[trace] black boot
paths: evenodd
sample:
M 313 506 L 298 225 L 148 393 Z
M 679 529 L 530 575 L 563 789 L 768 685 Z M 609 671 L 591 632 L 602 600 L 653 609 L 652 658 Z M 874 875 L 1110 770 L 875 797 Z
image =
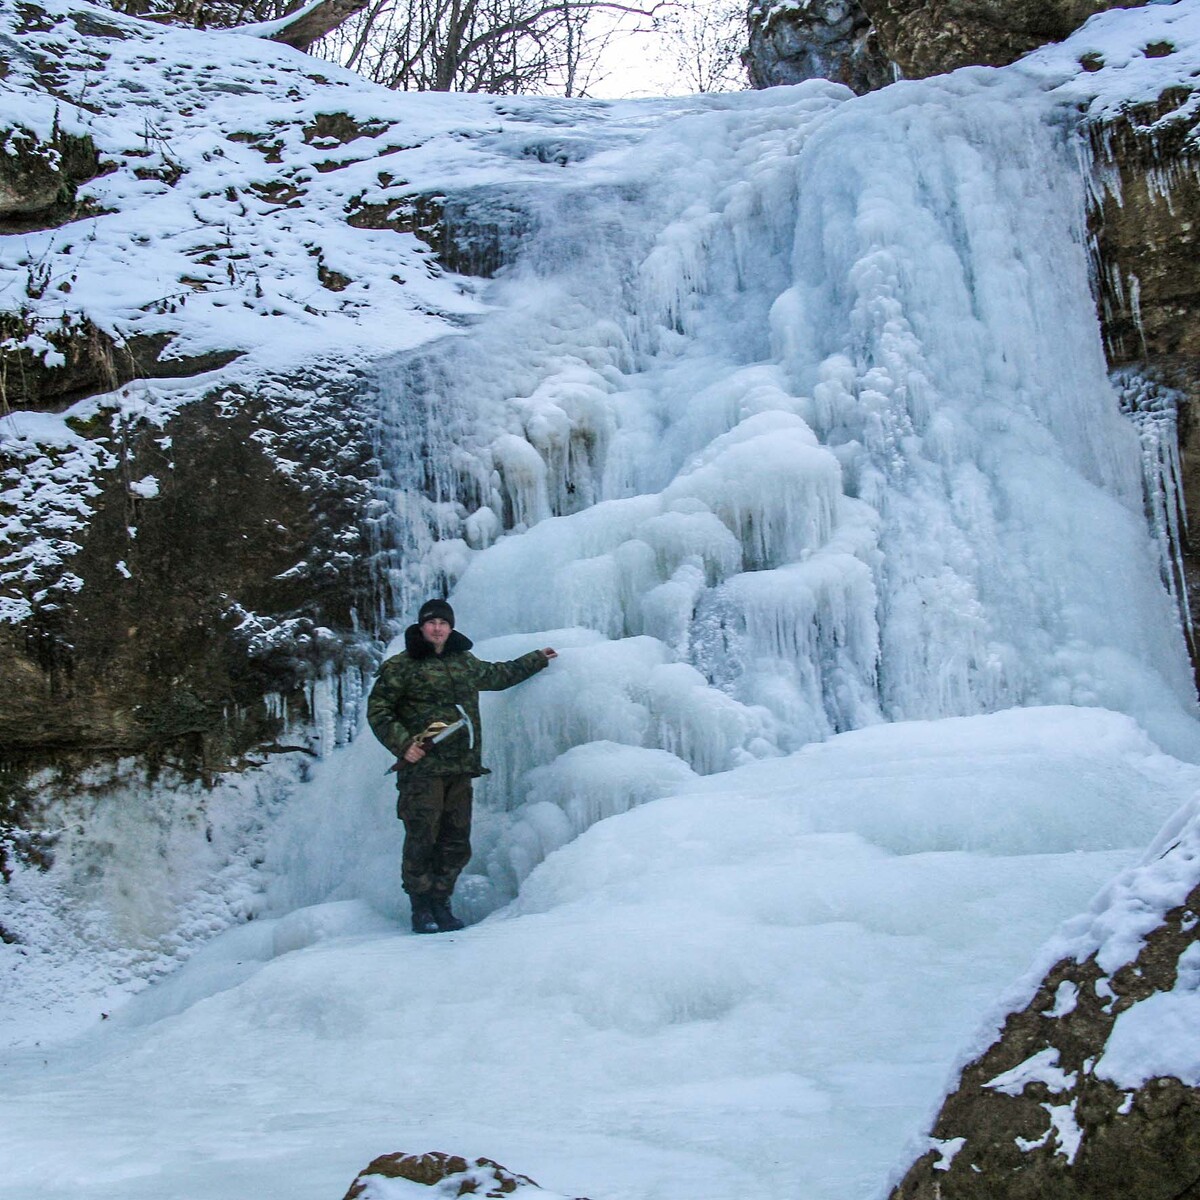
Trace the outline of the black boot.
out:
M 429 897 L 430 911 L 439 931 L 448 932 L 461 930 L 465 927 L 464 922 L 455 916 L 451 910 L 449 897 Z
M 412 912 L 412 931 L 417 934 L 433 934 L 441 931 L 441 927 L 433 911 L 433 901 L 429 896 L 410 896 Z

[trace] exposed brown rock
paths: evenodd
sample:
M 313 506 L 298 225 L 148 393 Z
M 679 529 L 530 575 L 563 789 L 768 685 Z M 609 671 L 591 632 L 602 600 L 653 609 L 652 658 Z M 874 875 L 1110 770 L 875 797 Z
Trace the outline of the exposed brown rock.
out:
M 132 380 L 191 377 L 224 366 L 242 356 L 242 351 L 217 351 L 195 356 L 174 356 L 169 352 L 174 334 L 139 335 L 120 342 L 87 319 L 49 324 L 35 323 L 25 312 L 0 313 L 0 343 L 7 341 L 0 370 L 0 399 L 8 409 L 60 412 L 86 397 L 107 393 Z
M 1113 8 L 1141 7 L 1141 0 L 860 0 L 873 24 L 883 53 L 898 66 L 906 78 L 924 78 L 968 65 L 1007 65 L 1036 47 L 1065 38 L 1094 14 Z
M 892 1200 L 1157 1200 L 1182 1200 L 1200 1195 L 1200 1090 L 1169 1077 L 1152 1079 L 1138 1089 L 1124 1090 L 1094 1072 L 1118 1016 L 1134 1003 L 1174 988 L 1180 957 L 1200 938 L 1200 890 L 1197 886 L 1184 904 L 1167 913 L 1133 962 L 1107 977 L 1093 956 L 1080 963 L 1066 958 L 1051 970 L 1027 1008 L 1009 1017 L 997 1041 L 962 1073 L 957 1089 L 946 1101 L 931 1134 L 941 1146 L 918 1159 L 892 1194 Z M 1058 1087 L 1036 1079 L 1000 1089 L 997 1080 L 1040 1054 L 1063 1074 Z
M 53 227 L 74 219 L 79 213 L 76 197 L 78 186 L 101 173 L 102 168 L 98 152 L 90 137 L 71 136 L 56 130 L 50 141 L 43 141 L 26 129 L 0 127 L 0 233 L 18 233 Z
M 1179 437 L 1183 495 L 1187 512 L 1200 514 L 1200 158 L 1193 139 L 1200 125 L 1190 110 L 1191 91 L 1171 87 L 1154 104 L 1128 107 L 1117 117 L 1089 127 L 1096 185 L 1090 221 L 1096 265 L 1099 315 L 1108 359 L 1113 368 L 1127 368 L 1174 391 L 1179 400 Z M 1200 618 L 1200 551 L 1193 518 L 1190 538 L 1185 531 L 1180 551 L 1180 564 L 1193 620 Z M 1194 625 L 1188 632 L 1196 661 L 1200 638 Z
M 528 231 L 533 220 L 528 212 L 514 206 L 508 197 L 491 195 L 486 188 L 474 192 L 464 191 L 449 198 L 439 194 L 400 194 L 393 200 L 380 203 L 360 200 L 351 204 L 347 216 L 348 223 L 356 228 L 383 229 L 411 233 L 427 245 L 447 269 L 462 274 L 491 277 L 507 262 L 517 236 Z
M 1192 139 L 1200 124 L 1188 112 L 1192 91 L 1171 88 L 1155 104 L 1127 108 L 1119 118 L 1090 127 L 1097 178 L 1104 191 L 1092 215 L 1092 232 L 1103 271 L 1100 283 L 1101 314 L 1108 357 L 1114 366 L 1144 360 L 1200 360 L 1200 157 Z
M 303 140 L 307 144 L 336 142 L 338 144 L 347 144 L 361 137 L 377 137 L 391 128 L 387 121 L 375 120 L 364 122 L 344 112 L 318 113 L 313 121 L 303 129 Z
M 497 1200 L 521 1191 L 549 1197 L 530 1177 L 515 1174 L 488 1158 L 478 1158 L 469 1163 L 464 1157 L 435 1151 L 423 1154 L 395 1153 L 377 1157 L 354 1181 L 343 1200 L 370 1200 L 372 1179 L 402 1179 L 436 1188 L 438 1196 L 459 1196 L 470 1195 Z

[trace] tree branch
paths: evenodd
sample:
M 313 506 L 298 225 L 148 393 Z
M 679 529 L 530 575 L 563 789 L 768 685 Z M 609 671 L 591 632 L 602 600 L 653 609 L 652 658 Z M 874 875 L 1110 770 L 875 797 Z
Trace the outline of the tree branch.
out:
M 369 0 L 317 0 L 312 4 L 306 5 L 291 17 L 274 23 L 276 28 L 264 35 L 269 39 L 305 52 L 310 45 L 365 8 Z

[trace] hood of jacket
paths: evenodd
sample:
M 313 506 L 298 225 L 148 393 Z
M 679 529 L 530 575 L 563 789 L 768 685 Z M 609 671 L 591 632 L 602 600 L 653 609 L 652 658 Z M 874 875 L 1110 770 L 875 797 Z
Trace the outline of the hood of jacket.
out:
M 405 649 L 410 658 L 419 659 L 435 656 L 436 653 L 432 645 L 425 640 L 417 624 L 412 624 L 405 631 Z M 443 654 L 459 654 L 471 650 L 473 642 L 457 630 L 452 630 L 443 651 Z

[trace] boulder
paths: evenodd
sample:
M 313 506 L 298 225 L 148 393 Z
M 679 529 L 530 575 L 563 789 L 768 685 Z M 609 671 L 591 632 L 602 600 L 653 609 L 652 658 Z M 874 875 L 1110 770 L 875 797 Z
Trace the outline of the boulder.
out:
M 557 1194 L 546 1191 L 526 1176 L 514 1174 L 492 1160 L 480 1157 L 469 1162 L 463 1157 L 436 1151 L 422 1154 L 393 1153 L 376 1158 L 355 1178 L 343 1200 L 421 1200 L 424 1188 L 436 1189 L 436 1195 L 444 1197 L 469 1195 L 497 1199 L 511 1196 L 518 1200 L 564 1200 Z
M 880 49 L 870 19 L 857 0 L 827 0 L 798 7 L 772 3 L 768 0 L 754 0 L 749 11 L 749 40 L 744 59 L 753 88 L 797 83 L 820 77 L 845 84 L 860 95 L 892 82 L 894 69 Z
M 76 192 L 79 185 L 101 173 L 100 157 L 90 137 L 65 135 L 56 129 L 48 141 L 20 127 L 0 128 L 0 233 L 16 233 L 51 227 L 77 217 Z

